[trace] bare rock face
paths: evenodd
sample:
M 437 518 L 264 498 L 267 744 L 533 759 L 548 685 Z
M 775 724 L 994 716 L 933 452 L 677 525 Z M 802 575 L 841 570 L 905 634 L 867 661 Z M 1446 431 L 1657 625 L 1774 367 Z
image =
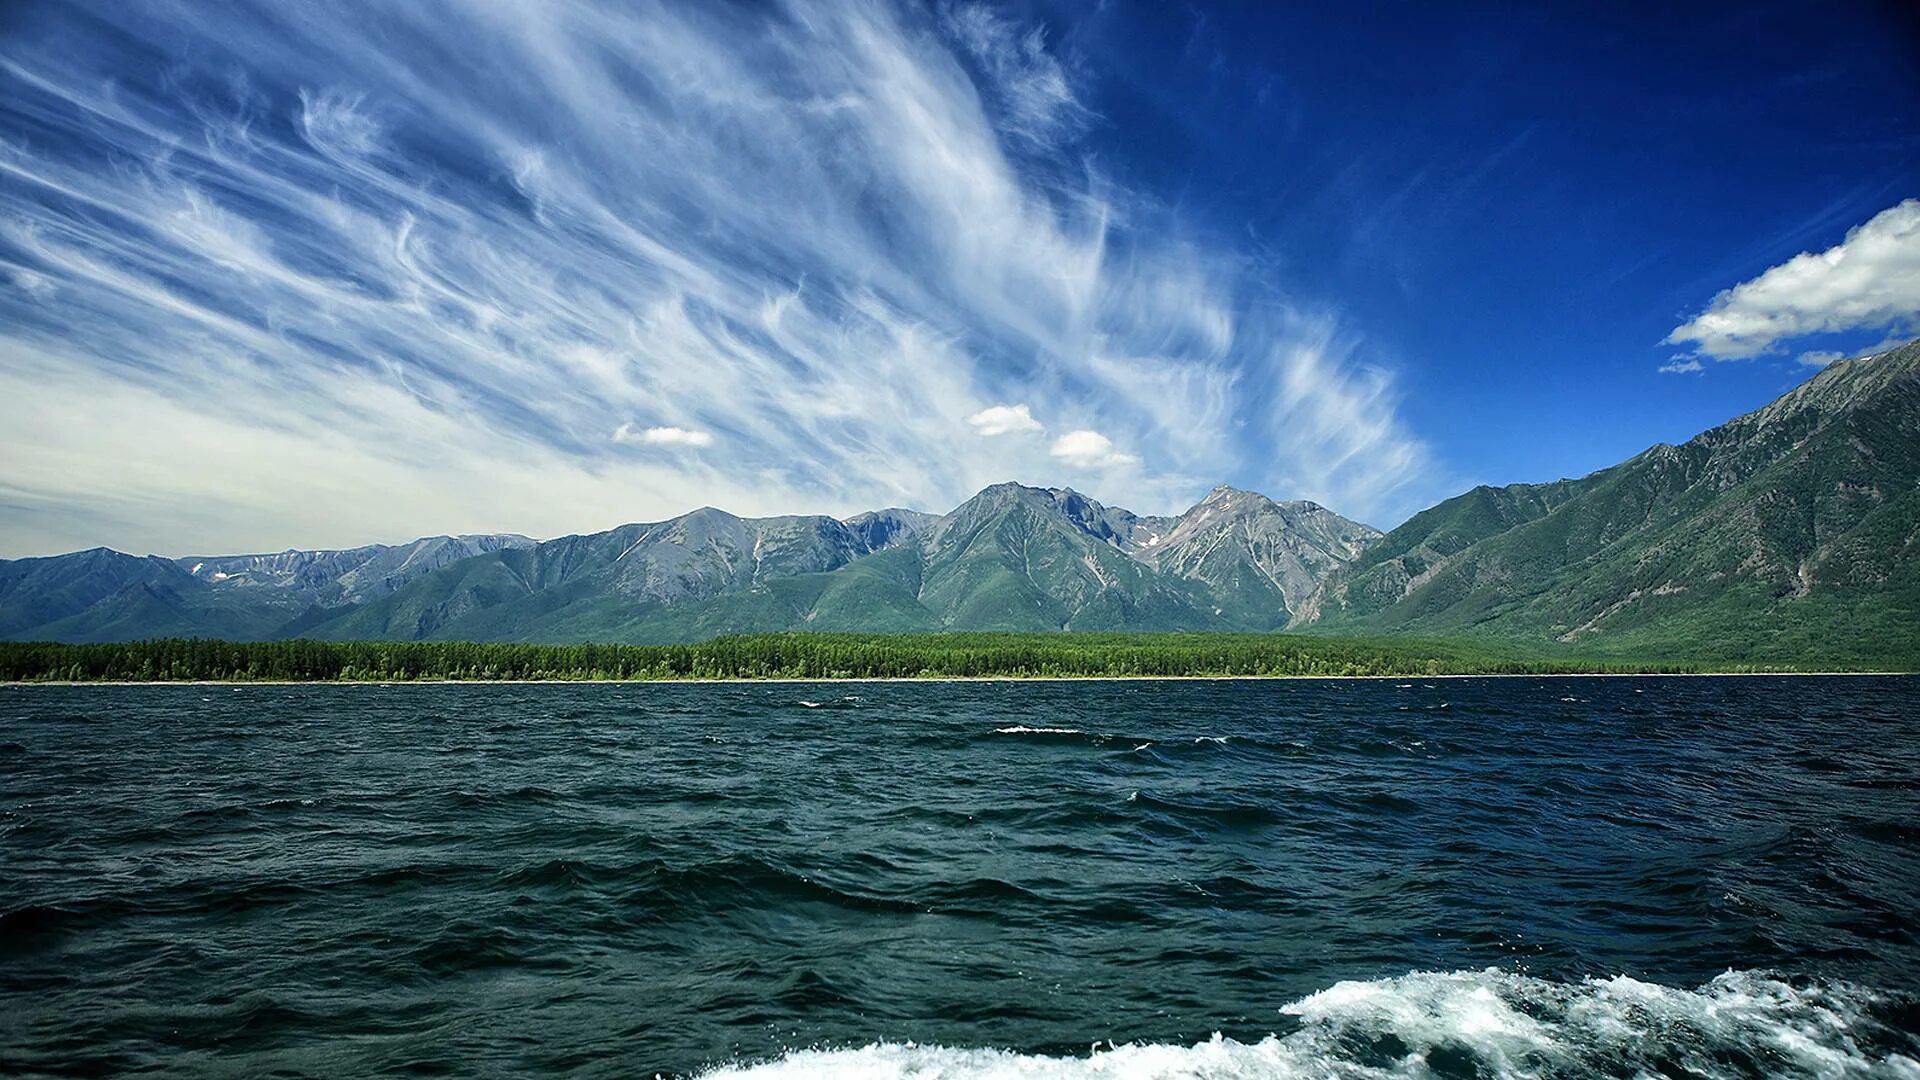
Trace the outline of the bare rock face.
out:
M 304 602 L 330 606 L 360 602 L 382 596 L 423 575 L 455 561 L 498 550 L 531 547 L 535 541 L 515 533 L 425 537 L 402 545 L 373 545 L 341 550 L 287 550 L 280 553 L 183 558 L 175 561 L 196 579 L 222 589 L 288 589 Z
M 868 552 L 876 552 L 915 542 L 940 520 L 938 515 L 900 508 L 888 508 L 883 510 L 869 511 L 842 520 L 844 524 L 857 536 Z
M 1261 628 L 1278 628 L 1287 624 L 1326 576 L 1354 561 L 1381 533 L 1305 500 L 1277 502 L 1259 494 L 1222 486 L 1172 522 L 1164 534 L 1152 533 L 1135 542 L 1134 550 L 1166 573 L 1206 584 L 1225 614 Z

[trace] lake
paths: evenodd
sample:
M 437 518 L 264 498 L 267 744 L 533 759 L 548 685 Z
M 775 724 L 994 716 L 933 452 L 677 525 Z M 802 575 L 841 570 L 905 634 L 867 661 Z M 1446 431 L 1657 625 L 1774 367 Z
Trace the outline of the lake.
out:
M 0 1074 L 482 1075 L 1051 1076 L 1920 1075 L 1920 679 L 1870 677 L 1534 678 L 1322 681 L 0 687 Z

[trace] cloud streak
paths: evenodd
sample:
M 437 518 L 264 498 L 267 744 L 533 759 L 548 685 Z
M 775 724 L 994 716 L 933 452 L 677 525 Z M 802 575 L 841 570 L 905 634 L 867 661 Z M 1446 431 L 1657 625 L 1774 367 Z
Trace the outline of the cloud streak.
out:
M 1057 483 L 1062 464 L 1105 470 L 1099 496 L 1147 511 L 1170 509 L 1228 477 L 1373 516 L 1401 513 L 1427 473 L 1427 449 L 1396 419 L 1389 375 L 1343 345 L 1298 377 L 1271 378 L 1318 330 L 1256 325 L 1246 310 L 1262 289 L 1232 249 L 1197 238 L 1151 197 L 1108 180 L 1077 141 L 1094 114 L 1042 31 L 966 5 L 931 16 L 878 3 L 777 6 L 436 3 L 208 6 L 160 1 L 108 10 L 114 33 L 53 8 L 18 20 L 0 46 L 0 410 L 8 473 L 0 483 L 0 549 L 17 555 L 97 544 L 170 552 L 355 543 L 501 528 L 543 536 L 665 516 L 708 502 L 751 514 L 908 504 L 940 509 L 1001 478 Z M 1070 433 L 1055 441 L 976 437 L 1044 430 L 1035 413 Z
M 712 446 L 716 440 L 711 433 L 671 426 L 659 426 L 635 431 L 631 424 L 622 424 L 613 434 L 614 441 L 652 446 L 662 446 L 700 448 Z

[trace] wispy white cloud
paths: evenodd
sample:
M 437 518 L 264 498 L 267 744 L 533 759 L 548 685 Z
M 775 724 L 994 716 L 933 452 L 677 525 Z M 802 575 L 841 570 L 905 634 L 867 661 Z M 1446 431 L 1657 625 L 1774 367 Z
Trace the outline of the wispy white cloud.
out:
M 35 300 L 43 300 L 51 298 L 55 291 L 52 281 L 44 275 L 22 268 L 14 267 L 9 274 L 10 283 L 24 295 Z
M 1109 437 L 1090 429 L 1081 429 L 1068 432 L 1054 441 L 1049 448 L 1049 455 L 1074 467 L 1084 469 L 1102 469 L 1135 464 L 1140 460 L 1137 456 L 1120 451 Z
M 1246 314 L 1261 289 L 1234 250 L 1196 235 L 1148 195 L 1112 182 L 1077 144 L 1094 113 L 1042 32 L 986 8 L 898 9 L 882 3 L 727 5 L 235 4 L 212 18 L 199 4 L 162 0 L 96 12 L 122 34 L 48 10 L 0 38 L 0 130 L 34 135 L 0 140 L 0 453 L 0 554 L 104 544 L 161 551 L 354 543 L 434 532 L 509 529 L 542 536 L 666 516 L 706 502 L 753 514 L 908 504 L 939 510 L 1008 475 L 1049 482 L 1062 467 L 1103 468 L 1101 498 L 1149 511 L 1173 509 L 1228 476 L 1367 516 L 1391 513 L 1426 474 L 1426 447 L 1398 421 L 1391 375 L 1351 343 L 1329 348 L 1331 320 L 1265 325 Z M 1072 432 L 1060 440 L 973 437 L 1042 429 L 1037 414 Z M 126 42 L 183 42 L 158 64 Z M 638 453 L 633 443 L 701 453 Z
M 1920 318 L 1920 199 L 1907 199 L 1849 231 L 1842 242 L 1820 253 L 1805 252 L 1717 295 L 1707 309 L 1669 333 L 1667 343 L 1693 346 L 1699 355 L 1722 360 L 1745 359 L 1774 351 L 1786 342 L 1809 334 L 1910 327 Z
M 613 441 L 655 446 L 702 448 L 712 446 L 716 440 L 710 432 L 671 426 L 658 426 L 635 430 L 631 424 L 622 423 L 612 435 Z
M 1827 350 L 1815 350 L 1803 352 L 1796 357 L 1797 362 L 1804 366 L 1819 368 L 1824 367 L 1845 358 L 1844 354 L 1837 351 Z M 1694 370 L 1700 369 L 1696 361 Z
M 1367 344 L 1328 316 L 1289 311 L 1264 335 L 1270 343 L 1260 365 L 1249 365 L 1243 376 L 1255 384 L 1241 422 L 1259 438 L 1267 466 L 1257 479 L 1264 490 L 1284 498 L 1307 498 L 1371 523 L 1391 525 L 1434 501 L 1432 487 L 1441 482 L 1426 446 L 1399 418 L 1400 390 L 1392 368 L 1366 360 Z
M 1004 111 L 1002 129 L 1037 142 L 1051 141 L 1087 123 L 1090 112 L 1079 102 L 1063 63 L 1047 49 L 1044 32 L 1039 26 L 1023 26 L 983 3 L 967 3 L 950 6 L 943 13 L 943 24 L 985 74 L 987 87 Z
M 1704 371 L 1704 365 L 1699 359 L 1682 356 L 1675 356 L 1657 369 L 1659 373 L 1668 374 L 1685 374 L 1698 373 Z
M 992 437 L 1019 432 L 1044 432 L 1044 426 L 1032 416 L 1028 404 L 1012 405 L 994 405 L 970 415 L 966 420 L 979 435 Z

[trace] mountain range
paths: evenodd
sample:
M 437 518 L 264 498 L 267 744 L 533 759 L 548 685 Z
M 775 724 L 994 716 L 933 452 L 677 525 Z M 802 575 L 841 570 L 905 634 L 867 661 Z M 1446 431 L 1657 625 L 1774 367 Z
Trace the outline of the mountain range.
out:
M 1495 638 L 1520 648 L 1755 661 L 1878 658 L 1913 667 L 1920 651 L 1920 342 L 1872 357 L 1834 363 L 1777 401 L 1677 446 L 1663 445 L 1579 479 L 1474 489 L 1422 512 L 1385 535 L 1318 505 L 1220 486 L 1179 516 L 1143 516 L 1067 489 L 995 484 L 944 515 L 892 508 L 855 515 L 742 518 L 709 506 L 671 519 L 543 541 L 509 534 L 431 537 L 396 546 L 175 559 L 96 550 L 0 562 L 0 638 L 96 642 L 160 636 L 672 642 L 738 632 L 793 630 L 865 631 L 1277 630 Z

